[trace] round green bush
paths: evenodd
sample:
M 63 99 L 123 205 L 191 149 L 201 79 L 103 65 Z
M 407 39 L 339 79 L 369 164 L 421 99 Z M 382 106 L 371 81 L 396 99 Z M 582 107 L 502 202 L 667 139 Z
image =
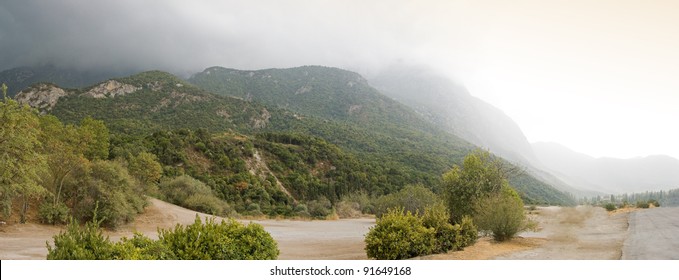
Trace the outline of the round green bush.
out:
M 204 224 L 197 215 L 195 222 L 187 226 L 177 225 L 171 230 L 159 230 L 159 241 L 165 244 L 175 255 L 176 259 L 193 260 L 268 260 L 276 259 L 279 254 L 276 242 L 271 236 L 261 225 L 252 223 L 246 226 L 232 219 L 218 223 L 211 219 L 206 218 Z
M 379 218 L 376 225 L 370 229 L 365 239 L 367 256 L 370 258 L 388 260 L 406 259 L 418 256 L 432 253 L 436 247 L 436 234 L 435 229 L 425 227 L 421 218 L 409 212 L 404 214 L 402 209 L 392 209 Z

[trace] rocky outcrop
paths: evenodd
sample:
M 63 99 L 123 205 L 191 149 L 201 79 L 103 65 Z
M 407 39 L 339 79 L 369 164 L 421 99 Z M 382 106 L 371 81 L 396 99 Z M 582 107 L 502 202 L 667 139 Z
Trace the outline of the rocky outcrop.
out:
M 26 89 L 17 94 L 15 99 L 21 104 L 25 104 L 38 109 L 43 113 L 50 111 L 55 107 L 59 99 L 70 94 L 63 89 L 51 84 L 38 84 Z
M 271 117 L 271 114 L 264 108 L 262 110 L 260 115 L 255 117 L 251 118 L 252 126 L 254 129 L 258 129 L 265 128 L 268 124 Z
M 121 83 L 115 80 L 110 80 L 96 86 L 88 91 L 83 95 L 88 96 L 95 98 L 101 98 L 121 96 L 131 93 L 141 89 L 132 85 Z

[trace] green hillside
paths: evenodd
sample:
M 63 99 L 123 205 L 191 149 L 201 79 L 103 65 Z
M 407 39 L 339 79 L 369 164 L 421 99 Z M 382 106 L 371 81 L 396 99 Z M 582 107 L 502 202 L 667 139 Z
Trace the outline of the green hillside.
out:
M 304 112 L 274 106 L 265 100 L 215 95 L 167 73 L 156 71 L 146 72 L 124 78 L 111 80 L 85 88 L 71 90 L 67 89 L 52 106 L 44 106 L 54 99 L 44 97 L 59 91 L 55 85 L 34 86 L 24 91 L 16 97 L 55 115 L 66 123 L 76 123 L 87 116 L 106 121 L 118 146 L 143 146 L 163 160 L 163 154 L 152 149 L 156 142 L 174 145 L 177 151 L 176 159 L 185 159 L 189 161 L 163 161 L 167 174 L 188 174 L 206 183 L 227 201 L 245 207 L 254 200 L 250 197 L 244 198 L 226 190 L 233 190 L 237 183 L 261 187 L 259 198 L 264 197 L 258 208 L 269 211 L 278 207 L 292 207 L 289 201 L 326 199 L 332 203 L 345 195 L 360 190 L 372 195 L 379 195 L 393 192 L 408 184 L 422 183 L 436 190 L 440 184 L 440 175 L 458 162 L 475 147 L 456 137 L 438 130 L 403 106 L 379 94 L 364 83 L 359 86 L 358 75 L 338 69 L 311 67 L 321 71 L 332 89 L 332 74 L 327 71 L 340 73 L 334 85 L 346 84 L 346 79 L 358 81 L 353 86 L 363 90 L 347 93 L 330 90 L 321 91 L 325 95 L 338 95 L 326 114 L 323 110 Z M 222 135 L 224 131 L 244 139 L 243 149 L 254 147 L 252 152 L 228 156 L 230 162 L 253 162 L 256 154 L 265 162 L 278 187 L 273 187 L 270 177 L 247 176 L 255 171 L 238 163 L 233 171 L 226 166 L 223 175 L 207 167 L 222 166 L 223 159 L 213 156 L 231 148 L 221 146 L 216 150 L 204 149 L 212 140 L 202 141 L 202 145 L 176 137 L 148 142 L 149 137 L 155 133 L 176 133 L 177 129 L 188 135 L 202 129 L 208 135 Z M 570 204 L 569 197 L 524 173 L 511 181 L 522 183 L 518 188 L 527 202 L 559 204 Z M 353 95 L 353 101 L 364 109 L 343 113 L 342 104 L 351 104 L 342 95 Z M 305 73 L 298 68 L 291 70 L 297 74 L 288 77 L 282 69 L 277 84 L 286 84 L 284 78 L 299 82 L 297 76 Z M 328 156 L 336 160 L 329 162 L 335 169 L 320 173 L 321 167 L 314 165 Z M 280 137 L 305 139 L 292 141 L 298 144 L 279 141 Z M 281 190 L 286 189 L 292 196 L 282 200 Z M 310 78 L 317 82 L 320 76 Z

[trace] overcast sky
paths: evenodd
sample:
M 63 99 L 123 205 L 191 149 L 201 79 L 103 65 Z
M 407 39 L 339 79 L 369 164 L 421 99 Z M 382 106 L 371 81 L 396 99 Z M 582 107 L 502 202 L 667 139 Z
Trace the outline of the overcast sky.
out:
M 593 156 L 630 157 L 663 154 L 679 157 L 679 1 L 572 0 L 566 1 L 502 1 L 396 1 L 320 0 L 298 1 L 49 1 L 3 0 L 0 4 L 0 71 L 17 66 L 50 63 L 64 67 L 131 69 L 161 69 L 184 75 L 215 65 L 243 69 L 324 65 L 351 69 L 369 75 L 394 62 L 427 64 L 445 73 L 467 87 L 472 94 L 500 108 L 517 122 L 530 141 L 552 141 Z

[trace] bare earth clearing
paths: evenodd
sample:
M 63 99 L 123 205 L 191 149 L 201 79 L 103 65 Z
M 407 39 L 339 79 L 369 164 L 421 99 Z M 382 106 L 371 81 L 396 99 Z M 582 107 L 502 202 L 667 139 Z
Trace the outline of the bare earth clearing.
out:
M 422 257 L 418 259 L 457 259 L 478 260 L 499 258 L 504 259 L 620 259 L 623 242 L 627 231 L 627 213 L 610 215 L 600 208 L 583 207 L 573 208 L 546 207 L 538 209 L 535 217 L 540 223 L 541 230 L 536 233 L 525 233 L 509 242 L 497 243 L 486 237 L 481 238 L 476 244 L 461 251 Z M 370 227 L 374 225 L 374 218 L 326 221 L 264 220 L 252 221 L 263 225 L 269 231 L 278 243 L 281 253 L 278 259 L 366 259 L 363 240 Z M 14 224 L 0 226 L 0 259 L 45 259 L 47 252 L 45 244 L 64 227 L 49 226 L 34 224 Z M 194 221 L 196 212 L 151 198 L 151 204 L 143 214 L 139 215 L 135 222 L 112 232 L 105 232 L 115 241 L 124 236 L 131 236 L 135 230 L 151 237 L 156 237 L 158 227 L 169 228 L 177 223 L 190 224 Z M 199 214 L 202 218 L 207 215 Z

